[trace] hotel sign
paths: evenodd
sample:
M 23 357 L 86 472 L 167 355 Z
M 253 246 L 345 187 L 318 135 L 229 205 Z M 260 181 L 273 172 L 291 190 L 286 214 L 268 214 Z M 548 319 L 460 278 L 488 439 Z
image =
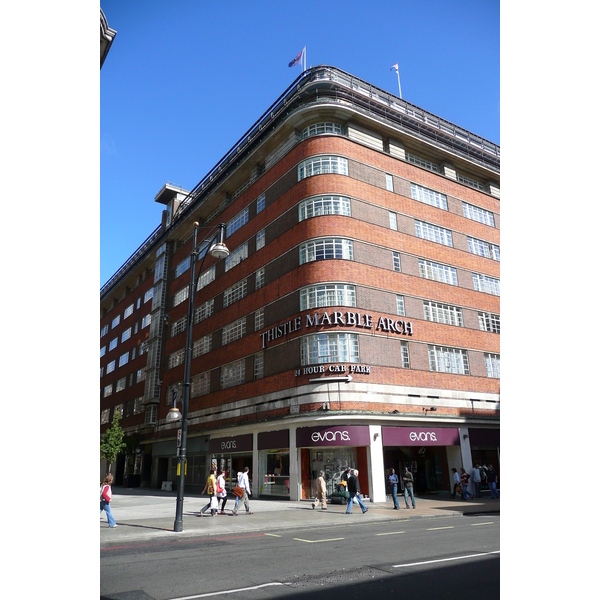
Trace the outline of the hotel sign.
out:
M 401 335 L 413 336 L 413 326 L 412 322 L 380 316 L 376 325 L 372 315 L 349 311 L 335 311 L 330 314 L 327 312 L 307 314 L 303 323 L 302 317 L 298 316 L 280 325 L 275 326 L 260 334 L 263 349 L 271 342 L 292 333 L 306 329 L 312 329 L 318 327 L 332 328 L 342 326 L 379 331 Z

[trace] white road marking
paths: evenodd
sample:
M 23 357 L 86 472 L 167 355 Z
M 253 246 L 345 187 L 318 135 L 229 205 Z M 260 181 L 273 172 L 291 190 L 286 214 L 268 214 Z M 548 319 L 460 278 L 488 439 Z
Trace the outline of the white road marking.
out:
M 392 565 L 392 568 L 398 568 L 416 566 L 425 565 L 444 562 L 467 559 L 485 556 L 493 554 L 499 554 L 501 551 L 494 551 L 485 553 L 473 554 L 464 556 L 452 557 L 449 558 L 426 561 L 396 565 Z
M 214 596 L 248 591 L 255 590 L 270 586 L 280 586 L 285 585 L 282 583 L 275 582 L 249 587 L 208 593 L 190 596 L 175 598 L 170 600 L 192 600 L 200 598 L 204 598 Z

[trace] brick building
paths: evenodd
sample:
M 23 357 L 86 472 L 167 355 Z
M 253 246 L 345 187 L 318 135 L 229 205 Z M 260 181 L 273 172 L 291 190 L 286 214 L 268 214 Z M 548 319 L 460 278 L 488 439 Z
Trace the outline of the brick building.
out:
M 232 472 L 249 465 L 254 495 L 296 499 L 309 497 L 316 472 L 325 469 L 329 493 L 334 492 L 345 465 L 358 467 L 362 492 L 377 501 L 385 499 L 385 476 L 389 469 L 412 468 L 418 494 L 450 491 L 451 468 L 491 462 L 499 470 L 500 370 L 499 262 L 500 154 L 496 145 L 338 69 L 321 65 L 304 72 L 191 192 L 166 184 L 154 200 L 165 205 L 161 224 L 101 289 L 101 433 L 119 410 L 129 446 L 116 465 L 116 484 L 157 487 L 176 483 L 178 428 L 165 419 L 173 403 L 182 404 L 193 223 L 198 221 L 200 239 L 219 223 L 226 224 L 227 259 L 205 258 L 196 280 L 187 447 L 186 491 L 201 491 L 211 462 Z

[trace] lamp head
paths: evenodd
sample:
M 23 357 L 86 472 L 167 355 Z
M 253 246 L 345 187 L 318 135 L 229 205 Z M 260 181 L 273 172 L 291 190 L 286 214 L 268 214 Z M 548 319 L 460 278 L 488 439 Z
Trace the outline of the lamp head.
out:
M 166 421 L 170 423 L 175 422 L 181 420 L 182 416 L 181 413 L 178 408 L 174 407 L 169 410 L 167 415 L 166 417 Z

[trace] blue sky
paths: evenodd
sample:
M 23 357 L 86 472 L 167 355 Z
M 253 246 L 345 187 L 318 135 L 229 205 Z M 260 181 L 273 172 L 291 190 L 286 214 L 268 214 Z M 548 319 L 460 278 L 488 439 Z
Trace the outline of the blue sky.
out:
M 162 206 L 154 202 L 155 195 L 167 181 L 191 190 L 297 77 L 302 72 L 299 66 L 288 68 L 288 63 L 306 45 L 308 67 L 323 64 L 335 66 L 397 95 L 399 82 L 390 67 L 399 62 L 402 98 L 496 143 L 500 143 L 500 9 L 498 0 L 359 1 L 247 2 L 135 1 L 103 0 L 101 5 L 110 26 L 118 32 L 100 75 L 100 285 L 104 284 L 160 223 Z

